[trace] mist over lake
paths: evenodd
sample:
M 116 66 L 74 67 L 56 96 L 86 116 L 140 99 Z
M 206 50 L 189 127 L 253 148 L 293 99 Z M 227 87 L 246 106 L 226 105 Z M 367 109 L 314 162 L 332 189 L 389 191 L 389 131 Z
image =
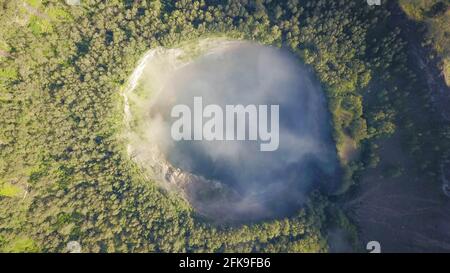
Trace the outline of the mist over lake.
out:
M 139 93 L 154 90 L 147 103 L 139 103 L 145 120 L 139 128 L 144 140 L 133 142 L 132 147 L 137 160 L 144 164 L 155 165 L 155 153 L 147 146 L 157 146 L 158 153 L 172 169 L 162 175 L 168 182 L 176 184 L 199 214 L 218 222 L 243 222 L 288 216 L 296 212 L 304 203 L 309 193 L 314 189 L 330 192 L 334 190 L 339 181 L 339 170 L 335 145 L 332 138 L 328 110 L 322 89 L 307 67 L 299 62 L 295 56 L 278 48 L 268 47 L 246 42 L 232 42 L 216 46 L 174 69 L 164 61 L 164 54 L 149 62 L 141 77 L 142 81 Z M 260 150 L 261 140 L 255 141 L 243 140 L 225 141 L 188 140 L 174 141 L 170 133 L 174 118 L 170 116 L 174 105 L 185 105 L 194 110 L 194 97 L 201 97 L 205 106 L 213 104 L 225 109 L 227 105 L 279 105 L 279 148 L 269 152 Z M 154 75 L 164 71 L 164 81 Z M 246 123 L 258 122 L 247 117 Z

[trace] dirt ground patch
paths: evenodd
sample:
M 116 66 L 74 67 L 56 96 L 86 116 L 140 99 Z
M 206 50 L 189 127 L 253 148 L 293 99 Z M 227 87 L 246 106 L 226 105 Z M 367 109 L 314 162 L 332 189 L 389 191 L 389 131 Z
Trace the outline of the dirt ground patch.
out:
M 418 171 L 413 158 L 421 155 L 412 156 L 403 150 L 403 141 L 400 128 L 397 133 L 391 138 L 378 141 L 380 161 L 380 165 L 376 168 L 367 170 L 363 175 L 359 184 L 355 190 L 354 198 L 345 204 L 346 211 L 359 227 L 360 237 L 363 249 L 368 241 L 380 241 L 382 252 L 450 252 L 450 198 L 445 195 L 442 182 L 440 177 L 432 177 Z M 420 40 L 414 25 L 410 24 L 406 18 L 398 8 L 393 8 L 396 24 L 403 27 L 404 36 L 408 39 L 411 60 L 426 84 L 427 88 L 426 92 L 430 92 L 431 100 L 438 117 L 445 121 L 449 121 L 450 90 L 446 86 L 444 77 L 433 61 L 428 60 L 428 51 L 420 46 Z M 442 177 L 450 177 L 448 163 L 442 162 L 441 170 L 447 174 Z M 428 122 L 421 113 L 414 113 L 414 121 Z
M 450 200 L 443 192 L 440 185 L 426 178 L 415 175 L 410 158 L 402 151 L 399 136 L 394 136 L 393 138 L 380 142 L 380 154 L 383 163 L 375 169 L 370 170 L 364 175 L 358 188 L 357 198 L 347 204 L 347 208 L 352 218 L 358 225 L 360 232 L 360 238 L 363 244 L 372 241 L 380 242 L 383 252 L 450 252 Z M 390 164 L 401 165 L 404 170 L 404 175 L 389 178 L 383 177 L 383 169 Z

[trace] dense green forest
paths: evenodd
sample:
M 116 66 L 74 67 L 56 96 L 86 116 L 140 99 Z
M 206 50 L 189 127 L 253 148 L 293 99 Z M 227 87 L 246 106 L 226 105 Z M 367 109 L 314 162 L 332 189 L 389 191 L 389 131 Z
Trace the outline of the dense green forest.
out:
M 186 201 L 159 188 L 154 182 L 146 180 L 142 172 L 125 154 L 123 140 L 119 137 L 123 124 L 123 102 L 120 93 L 136 63 L 147 50 L 158 46 L 173 47 L 183 42 L 213 35 L 254 41 L 289 49 L 314 70 L 324 87 L 333 119 L 334 135 L 345 176 L 341 187 L 334 195 L 344 196 L 366 168 L 375 168 L 378 162 L 376 139 L 392 136 L 399 129 L 405 140 L 405 148 L 416 158 L 417 174 L 430 176 L 430 184 L 438 181 L 440 161 L 449 157 L 450 129 L 437 118 L 418 72 L 411 68 L 400 28 L 392 27 L 392 17 L 389 8 L 396 5 L 394 1 L 382 6 L 369 6 L 363 1 L 339 0 L 255 0 L 201 0 L 83 1 L 81 6 L 69 6 L 64 1 L 26 0 L 16 1 L 0 0 L 1 27 L 0 33 L 0 251 L 64 251 L 68 241 L 78 240 L 85 251 L 102 252 L 202 252 L 206 251 L 273 252 L 325 252 L 329 250 L 327 231 L 330 227 L 344 228 L 358 248 L 355 228 L 330 197 L 318 192 L 312 194 L 307 205 L 295 215 L 289 218 L 230 226 L 215 226 L 198 217 Z

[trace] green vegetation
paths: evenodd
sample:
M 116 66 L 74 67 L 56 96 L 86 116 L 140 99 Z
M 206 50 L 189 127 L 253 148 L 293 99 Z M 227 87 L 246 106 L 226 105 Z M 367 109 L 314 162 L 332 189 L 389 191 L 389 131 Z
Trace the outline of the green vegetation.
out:
M 18 195 L 21 191 L 22 190 L 18 187 L 10 184 L 3 184 L 5 185 L 0 185 L 0 196 L 9 197 L 13 197 Z
M 31 253 L 35 252 L 39 252 L 39 248 L 37 247 L 32 239 L 25 237 L 18 237 L 11 241 L 6 245 L 3 247 L 3 251 L 6 252 L 18 253 L 23 252 Z
M 447 85 L 450 86 L 450 47 L 448 46 L 450 43 L 450 0 L 400 0 L 400 5 L 408 16 L 414 20 L 419 22 L 423 22 L 426 24 L 428 31 L 428 41 L 425 42 L 432 45 L 443 61 L 442 68 L 445 74 Z
M 67 6 L 61 1 L 2 1 L 0 5 L 1 21 L 3 26 L 0 30 L 0 181 L 7 183 L 18 180 L 30 192 L 22 199 L 13 197 L 15 190 L 2 188 L 0 196 L 0 251 L 63 251 L 69 240 L 79 240 L 84 251 L 123 252 L 173 251 L 178 252 L 232 251 L 323 252 L 328 250 L 326 231 L 331 204 L 321 193 L 314 194 L 306 207 L 290 218 L 236 226 L 214 226 L 199 218 L 185 201 L 175 194 L 165 192 L 147 179 L 126 155 L 121 137 L 123 102 L 119 94 L 137 61 L 147 50 L 158 46 L 174 47 L 178 44 L 214 34 L 234 38 L 246 39 L 288 48 L 313 68 L 325 88 L 334 125 L 334 135 L 344 171 L 344 181 L 337 193 L 345 193 L 365 168 L 377 166 L 375 140 L 393 135 L 401 122 L 402 131 L 410 139 L 408 148 L 417 156 L 421 171 L 437 174 L 435 161 L 440 160 L 442 152 L 450 148 L 440 145 L 450 138 L 445 128 L 429 122 L 431 113 L 427 97 L 419 92 L 418 75 L 409 68 L 400 29 L 389 26 L 391 18 L 387 7 L 368 7 L 364 1 L 269 0 L 249 1 L 193 1 L 189 0 L 171 1 L 83 1 L 83 6 Z M 355 235 L 354 227 L 339 214 L 339 223 Z M 357 155 L 345 157 L 346 151 Z

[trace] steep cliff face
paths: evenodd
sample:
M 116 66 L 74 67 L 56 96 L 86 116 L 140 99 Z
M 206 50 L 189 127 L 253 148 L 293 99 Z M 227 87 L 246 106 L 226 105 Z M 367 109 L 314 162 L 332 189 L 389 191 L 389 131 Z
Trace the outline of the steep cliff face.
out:
M 450 49 L 448 46 L 450 43 L 450 1 L 446 0 L 400 0 L 399 3 L 404 12 L 408 15 L 408 17 L 418 22 L 425 23 L 427 30 L 427 37 L 429 41 L 427 41 L 442 60 L 442 65 L 441 70 L 446 82 L 447 86 L 450 87 Z

